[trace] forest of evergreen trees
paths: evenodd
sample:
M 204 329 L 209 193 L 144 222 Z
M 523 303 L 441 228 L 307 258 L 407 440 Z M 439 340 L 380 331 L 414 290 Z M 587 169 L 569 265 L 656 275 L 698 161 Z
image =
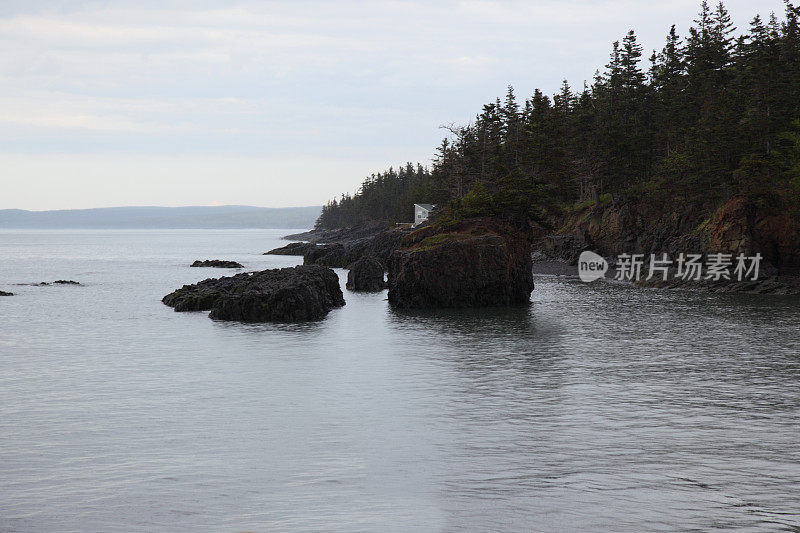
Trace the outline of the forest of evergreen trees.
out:
M 520 104 L 510 86 L 505 97 L 485 105 L 472 124 L 450 128 L 451 135 L 440 144 L 430 169 L 411 164 L 368 177 L 354 195 L 345 195 L 325 206 L 316 226 L 325 228 L 349 226 L 370 220 L 411 221 L 413 202 L 433 203 L 469 214 L 512 214 L 542 219 L 558 215 L 578 203 L 597 203 L 632 197 L 663 207 L 689 209 L 701 216 L 736 194 L 745 194 L 767 205 L 779 201 L 800 204 L 800 9 L 786 0 L 784 17 L 754 18 L 747 31 L 739 37 L 722 2 L 712 9 L 704 0 L 688 36 L 677 36 L 674 25 L 668 33 L 663 49 L 643 61 L 643 50 L 632 30 L 613 46 L 609 63 L 577 92 L 565 80 L 559 92 L 551 98 L 537 90 Z

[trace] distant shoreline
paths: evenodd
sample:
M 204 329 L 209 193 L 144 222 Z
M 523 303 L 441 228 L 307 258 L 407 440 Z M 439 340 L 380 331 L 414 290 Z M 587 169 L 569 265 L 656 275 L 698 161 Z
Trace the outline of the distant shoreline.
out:
M 229 205 L 225 206 L 153 207 L 145 206 L 43 211 L 30 211 L 15 209 L 0 210 L 0 230 L 15 229 L 217 229 L 292 229 L 313 227 L 321 211 L 321 206 L 274 208 Z

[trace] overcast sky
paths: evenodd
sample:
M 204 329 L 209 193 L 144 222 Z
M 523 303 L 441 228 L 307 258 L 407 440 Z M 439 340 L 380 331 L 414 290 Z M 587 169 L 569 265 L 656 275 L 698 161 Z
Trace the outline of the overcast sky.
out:
M 468 122 L 486 102 L 504 94 L 507 84 L 513 84 L 521 100 L 537 87 L 553 94 L 565 77 L 576 88 L 607 62 L 612 43 L 634 28 L 647 51 L 660 47 L 672 22 L 683 36 L 700 6 L 698 0 L 498 1 L 409 2 L 403 1 L 345 1 L 223 2 L 201 0 L 113 2 L 0 0 L 0 208 L 49 209 L 137 205 L 198 205 L 241 204 L 278 207 L 321 204 L 341 192 L 355 190 L 366 174 L 408 161 L 428 163 L 443 134 L 440 124 Z M 756 13 L 783 12 L 781 0 L 738 0 L 725 2 L 741 31 Z

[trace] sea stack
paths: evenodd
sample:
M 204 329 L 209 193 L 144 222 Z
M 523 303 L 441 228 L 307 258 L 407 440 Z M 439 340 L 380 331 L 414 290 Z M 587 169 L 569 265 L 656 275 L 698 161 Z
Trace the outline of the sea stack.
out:
M 427 226 L 408 235 L 391 256 L 388 265 L 389 304 L 398 308 L 459 308 L 522 305 L 527 303 L 534 287 L 530 249 L 531 242 L 526 229 L 519 229 L 506 222 L 492 218 L 474 218 L 443 226 L 437 225 Z
M 385 288 L 384 273 L 384 267 L 382 263 L 374 257 L 369 256 L 360 259 L 348 266 L 349 270 L 347 280 L 346 288 L 353 291 L 376 292 L 383 290 Z

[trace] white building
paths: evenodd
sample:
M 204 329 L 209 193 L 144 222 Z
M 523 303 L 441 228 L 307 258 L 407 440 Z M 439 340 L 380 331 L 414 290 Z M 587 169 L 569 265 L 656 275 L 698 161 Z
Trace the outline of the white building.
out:
M 431 204 L 414 204 L 414 221 L 412 226 L 415 227 L 424 222 L 427 221 L 430 213 L 434 208 L 435 206 Z

